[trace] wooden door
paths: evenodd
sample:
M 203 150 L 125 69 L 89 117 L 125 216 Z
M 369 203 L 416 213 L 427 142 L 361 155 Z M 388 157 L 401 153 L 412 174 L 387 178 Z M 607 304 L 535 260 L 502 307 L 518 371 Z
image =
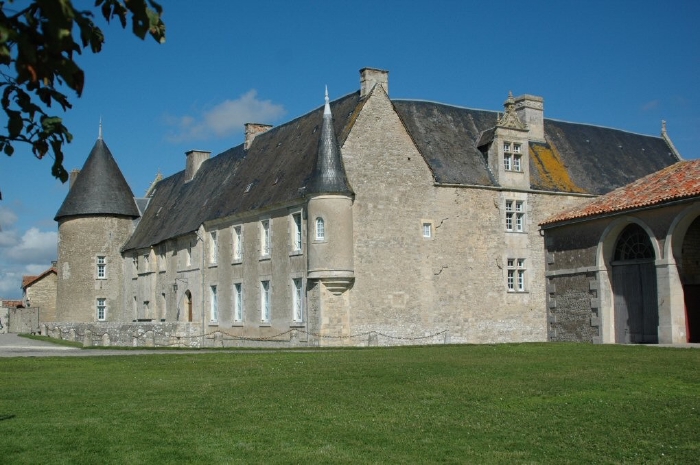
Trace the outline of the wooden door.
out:
M 615 315 L 615 340 L 619 343 L 658 343 L 658 312 L 656 270 L 653 262 L 641 263 L 617 264 L 613 265 L 613 284 Z

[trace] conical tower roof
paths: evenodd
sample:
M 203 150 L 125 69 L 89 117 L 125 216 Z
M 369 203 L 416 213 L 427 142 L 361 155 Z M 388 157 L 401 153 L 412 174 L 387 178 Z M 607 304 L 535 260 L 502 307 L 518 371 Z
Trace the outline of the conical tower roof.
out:
M 314 174 L 314 178 L 310 186 L 309 193 L 329 193 L 352 194 L 352 191 L 348 183 L 335 133 L 333 127 L 333 119 L 329 103 L 328 92 L 326 88 L 325 99 L 325 105 L 323 117 L 322 129 L 319 142 L 316 166 Z
M 107 146 L 100 136 L 91 151 L 84 165 L 54 219 L 58 221 L 67 217 L 85 215 L 109 215 L 124 216 L 136 218 L 140 216 L 138 209 L 134 200 L 134 195 Z

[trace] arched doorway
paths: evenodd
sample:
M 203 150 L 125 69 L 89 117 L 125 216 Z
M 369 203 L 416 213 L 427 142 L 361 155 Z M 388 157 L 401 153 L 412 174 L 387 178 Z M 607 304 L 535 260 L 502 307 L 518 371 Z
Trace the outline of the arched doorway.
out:
M 634 223 L 625 227 L 617 239 L 612 260 L 612 288 L 614 296 L 615 326 L 615 343 L 658 343 L 658 328 L 659 320 L 657 294 L 657 283 L 654 248 L 648 235 L 642 227 Z
M 188 289 L 185 293 L 185 303 L 187 319 L 188 323 L 193 321 L 193 312 L 192 297 L 191 293 Z
M 686 325 L 688 342 L 700 342 L 700 217 L 697 217 L 689 226 L 683 240 L 681 252 L 682 256 L 681 263 L 681 280 L 683 284 L 686 318 Z

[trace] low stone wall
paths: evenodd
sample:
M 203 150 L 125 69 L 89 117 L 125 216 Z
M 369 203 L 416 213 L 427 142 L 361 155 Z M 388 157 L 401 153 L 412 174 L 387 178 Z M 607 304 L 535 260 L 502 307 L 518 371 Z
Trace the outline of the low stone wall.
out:
M 12 308 L 0 307 L 0 319 L 3 327 L 0 332 L 9 333 L 35 333 L 39 332 L 39 308 L 34 307 L 30 308 Z
M 203 335 L 201 325 L 188 323 L 147 322 L 121 323 L 98 322 L 90 323 L 53 322 L 41 324 L 41 334 L 53 338 L 82 343 L 86 347 L 94 346 L 111 347 L 171 347 L 194 348 L 251 347 L 302 347 L 314 344 L 302 336 L 298 330 L 292 329 L 273 338 L 259 339 L 237 336 L 233 331 L 213 330 Z

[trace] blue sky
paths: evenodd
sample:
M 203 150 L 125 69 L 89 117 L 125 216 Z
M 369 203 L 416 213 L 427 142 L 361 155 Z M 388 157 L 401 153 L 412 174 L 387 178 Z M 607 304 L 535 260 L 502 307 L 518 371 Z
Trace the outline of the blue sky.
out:
M 192 149 L 210 150 L 214 154 L 242 143 L 244 122 L 281 124 L 322 105 L 325 85 L 334 99 L 358 90 L 361 67 L 388 69 L 390 97 L 437 101 L 472 108 L 500 110 L 510 90 L 515 95 L 527 93 L 545 97 L 545 117 L 618 128 L 637 133 L 659 135 L 663 118 L 673 141 L 684 158 L 700 157 L 700 27 L 700 2 L 685 0 L 645 1 L 428 1 L 262 1 L 254 2 L 162 0 L 168 39 L 164 45 L 138 39 L 115 24 L 103 27 L 107 41 L 101 54 L 77 57 L 87 76 L 83 98 L 73 98 L 74 109 L 62 115 L 75 140 L 65 148 L 67 170 L 82 167 L 97 137 L 101 117 L 105 140 L 137 197 L 142 196 L 159 171 L 166 177 L 185 168 L 185 151 Z M 56 257 L 56 223 L 52 220 L 68 189 L 50 176 L 50 160 L 36 160 L 27 148 L 19 147 L 11 158 L 0 154 L 0 298 L 20 298 L 21 275 L 41 273 Z M 90 10 L 93 1 L 77 0 L 75 5 Z

